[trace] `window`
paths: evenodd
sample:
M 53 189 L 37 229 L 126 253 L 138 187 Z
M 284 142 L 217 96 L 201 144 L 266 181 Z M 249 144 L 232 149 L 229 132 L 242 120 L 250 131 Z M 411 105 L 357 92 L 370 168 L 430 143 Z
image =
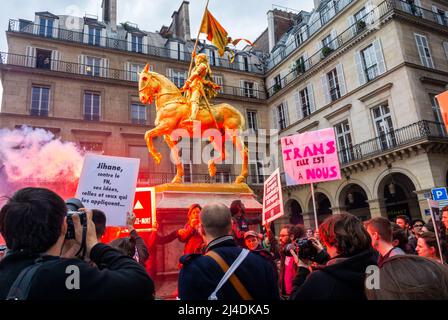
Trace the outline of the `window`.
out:
M 131 77 L 131 81 L 138 81 L 139 79 L 139 75 L 143 70 L 145 67 L 145 65 L 143 64 L 132 64 L 130 65 Z
M 284 103 L 281 104 L 277 106 L 278 121 L 279 125 L 279 129 L 282 130 L 286 128 L 289 124 L 287 118 L 288 120 L 287 110 L 285 107 Z
M 142 125 L 146 124 L 147 118 L 146 107 L 147 106 L 136 103 L 132 103 L 131 106 L 131 122 L 134 124 L 138 124 Z
M 85 152 L 84 153 L 103 154 L 104 152 L 103 145 L 102 143 L 94 142 L 84 142 L 82 140 L 79 144 L 81 151 Z
M 357 12 L 354 16 L 356 22 L 360 21 L 364 21 L 365 23 L 365 17 L 367 13 L 366 9 L 364 6 L 362 9 Z
M 48 37 L 52 37 L 53 35 L 53 28 L 54 20 L 40 17 L 39 32 L 39 36 Z
M 426 36 L 415 34 L 416 43 L 421 61 L 422 65 L 429 68 L 434 68 L 434 66 L 427 40 Z
M 264 168 L 263 163 L 264 157 L 263 153 L 258 153 L 250 152 L 249 157 L 249 166 L 250 178 L 250 182 L 254 184 L 260 184 L 264 183 Z
M 311 108 L 310 99 L 308 91 L 308 90 L 307 86 L 306 88 L 299 92 L 299 96 L 301 104 L 302 113 L 303 117 L 306 117 L 310 115 L 311 113 Z
M 329 87 L 329 91 L 331 99 L 331 101 L 335 101 L 341 97 L 341 93 L 340 86 L 338 78 L 337 69 L 335 68 L 327 74 L 327 78 Z
M 244 81 L 243 82 L 244 96 L 247 97 L 252 98 L 256 98 L 256 95 L 254 89 L 254 82 Z
M 85 60 L 86 62 L 85 71 L 86 75 L 93 76 L 100 76 L 101 70 L 101 58 L 86 56 Z
M 89 33 L 88 42 L 91 46 L 92 45 L 100 46 L 101 32 L 101 28 L 93 27 L 94 26 L 89 26 Z
M 212 78 L 213 76 L 213 81 L 218 85 L 221 87 L 218 91 L 220 93 L 224 93 L 223 81 L 223 77 L 221 76 L 213 75 Z
M 350 126 L 348 120 L 346 120 L 334 126 L 337 141 L 338 145 L 339 154 L 341 163 L 347 163 L 353 160 L 353 147 L 350 129 Z
M 294 67 L 294 71 L 296 75 L 296 76 L 301 74 L 305 72 L 306 71 L 305 64 L 305 60 L 304 56 L 302 56 L 296 60 Z
M 281 89 L 282 87 L 281 82 L 281 78 L 280 74 L 276 76 L 275 75 L 274 80 L 273 93 L 275 93 Z
M 172 70 L 172 80 L 175 85 L 179 88 L 183 87 L 184 84 L 186 80 L 186 71 L 180 71 Z
M 360 52 L 362 53 L 362 55 L 365 72 L 367 80 L 368 81 L 372 80 L 377 77 L 379 73 L 376 55 L 374 45 L 372 44 Z
M 250 110 L 252 111 L 247 111 L 247 115 L 248 129 L 251 130 L 257 131 L 258 130 L 257 117 L 257 113 L 258 112 Z
M 143 36 L 132 35 L 131 40 L 132 38 L 132 50 L 133 52 L 142 53 L 143 51 Z
M 436 22 L 442 25 L 448 25 L 447 22 L 445 14 L 445 11 L 444 11 L 440 9 L 435 6 L 432 6 L 433 11 L 435 19 Z
M 431 94 L 430 93 L 430 98 L 433 112 L 434 114 L 435 120 L 437 123 L 437 128 L 440 136 L 447 136 L 447 132 L 445 128 L 445 127 L 441 110 L 437 100 L 435 97 L 437 95 Z
M 51 68 L 51 54 L 52 52 L 48 50 L 36 49 L 36 68 L 42 69 L 46 69 L 50 70 Z
M 50 88 L 45 87 L 33 86 L 32 89 L 31 106 L 31 110 L 30 114 L 34 116 L 48 116 L 49 110 L 49 104 Z
M 331 34 L 327 36 L 322 40 L 322 43 L 323 47 L 333 48 L 332 47 L 332 38 Z
M 379 147 L 383 150 L 391 148 L 396 145 L 396 139 L 393 126 L 391 117 L 390 110 L 387 103 L 382 105 L 381 105 L 372 109 L 373 117 L 376 133 L 377 134 Z
M 84 119 L 86 120 L 99 121 L 100 117 L 100 109 L 101 97 L 99 93 L 89 92 L 85 92 L 84 95 Z
M 297 46 L 303 43 L 307 38 L 306 29 L 304 29 L 302 28 L 304 27 L 300 28 L 298 33 L 296 34 L 296 38 Z
M 211 49 L 208 50 L 209 56 L 209 61 L 211 66 L 215 66 L 216 64 L 216 54 L 215 50 Z

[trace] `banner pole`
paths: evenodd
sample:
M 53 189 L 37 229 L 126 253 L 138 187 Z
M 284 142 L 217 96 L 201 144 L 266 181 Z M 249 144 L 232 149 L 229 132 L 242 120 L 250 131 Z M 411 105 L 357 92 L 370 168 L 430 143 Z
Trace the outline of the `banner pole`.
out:
M 318 230 L 319 224 L 318 226 L 318 221 L 316 207 L 315 200 L 314 187 L 312 182 L 311 185 L 310 183 L 312 197 L 313 207 L 315 222 L 315 230 Z
M 193 66 L 194 59 L 196 55 L 196 51 L 199 40 L 199 38 L 201 31 L 199 27 L 199 29 L 192 54 L 192 60 L 191 58 L 188 74 L 187 79 L 190 77 Z M 203 17 L 201 21 L 201 24 L 206 14 L 208 8 L 209 2 L 209 0 L 207 0 L 206 5 L 204 11 Z

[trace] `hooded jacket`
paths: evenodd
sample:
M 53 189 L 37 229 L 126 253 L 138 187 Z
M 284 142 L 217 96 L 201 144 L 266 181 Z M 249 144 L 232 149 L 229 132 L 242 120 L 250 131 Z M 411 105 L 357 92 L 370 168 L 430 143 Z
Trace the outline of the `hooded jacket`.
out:
M 377 265 L 378 256 L 373 249 L 369 249 L 350 257 L 337 257 L 330 259 L 324 268 L 311 272 L 304 283 L 299 287 L 295 287 L 291 296 L 291 300 L 366 300 L 364 292 L 366 270 L 368 266 Z M 300 268 L 296 278 L 303 278 L 304 274 L 310 272 L 305 268 Z

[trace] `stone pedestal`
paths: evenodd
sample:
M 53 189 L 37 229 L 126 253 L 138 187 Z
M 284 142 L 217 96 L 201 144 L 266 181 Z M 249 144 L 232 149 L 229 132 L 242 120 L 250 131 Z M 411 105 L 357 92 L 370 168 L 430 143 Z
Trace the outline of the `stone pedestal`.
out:
M 155 187 L 156 193 L 156 214 L 159 227 L 159 235 L 166 235 L 173 231 L 183 227 L 187 221 L 187 215 L 188 209 L 192 204 L 197 203 L 202 206 L 214 203 L 221 203 L 229 206 L 233 201 L 238 199 L 242 201 L 246 208 L 246 213 L 248 217 L 261 215 L 262 211 L 262 205 L 256 200 L 256 196 L 250 188 L 245 184 L 163 184 Z M 157 245 L 151 251 L 151 273 L 155 278 L 160 293 L 163 295 L 164 288 L 169 291 L 176 286 L 172 283 L 177 280 L 179 269 L 179 258 L 183 255 L 184 245 L 185 244 L 176 239 L 170 243 L 163 245 Z

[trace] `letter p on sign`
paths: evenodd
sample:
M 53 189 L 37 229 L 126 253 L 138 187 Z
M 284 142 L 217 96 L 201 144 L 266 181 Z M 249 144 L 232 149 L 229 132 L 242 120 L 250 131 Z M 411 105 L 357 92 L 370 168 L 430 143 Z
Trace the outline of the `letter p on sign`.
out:
M 436 201 L 441 201 L 448 200 L 447 188 L 435 188 L 431 190 L 433 191 L 432 192 L 433 198 Z

